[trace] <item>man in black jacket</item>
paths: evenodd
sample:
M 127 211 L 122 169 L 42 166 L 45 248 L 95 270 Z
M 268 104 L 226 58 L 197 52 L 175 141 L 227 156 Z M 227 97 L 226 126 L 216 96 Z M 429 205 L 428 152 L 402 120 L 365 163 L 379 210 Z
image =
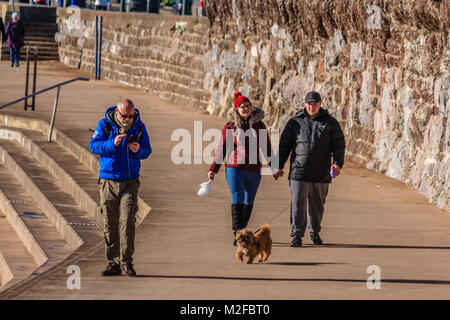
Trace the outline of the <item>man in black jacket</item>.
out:
M 284 174 L 282 169 L 290 154 L 290 169 L 289 176 L 291 192 L 291 234 L 292 239 L 291 246 L 296 247 L 301 247 L 304 234 L 307 225 L 313 244 L 321 245 L 322 241 L 319 235 L 329 183 L 331 183 L 331 176 L 338 176 L 344 163 L 345 141 L 343 133 L 338 121 L 331 116 L 327 110 L 321 108 L 321 97 L 319 93 L 312 91 L 305 96 L 305 108 L 288 121 L 281 136 L 279 148 L 279 168 L 274 175 L 276 179 Z

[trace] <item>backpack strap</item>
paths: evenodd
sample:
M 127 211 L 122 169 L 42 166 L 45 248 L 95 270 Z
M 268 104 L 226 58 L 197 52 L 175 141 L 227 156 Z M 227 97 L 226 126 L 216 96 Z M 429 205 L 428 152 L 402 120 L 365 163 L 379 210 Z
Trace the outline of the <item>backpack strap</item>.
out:
M 105 123 L 104 134 L 106 138 L 109 138 L 111 130 L 112 130 L 112 125 L 107 121 L 105 121 Z
M 139 133 L 138 136 L 138 141 L 142 135 L 144 129 L 143 126 L 139 126 L 137 129 Z

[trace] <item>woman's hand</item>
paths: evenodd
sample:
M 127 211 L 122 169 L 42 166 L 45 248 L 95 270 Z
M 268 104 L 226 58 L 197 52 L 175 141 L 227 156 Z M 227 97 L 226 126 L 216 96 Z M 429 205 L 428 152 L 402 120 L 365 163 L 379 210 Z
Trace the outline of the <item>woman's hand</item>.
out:
M 212 171 L 209 171 L 208 173 L 208 177 L 210 180 L 214 180 L 214 177 L 216 173 Z
M 282 169 L 273 169 L 272 172 L 273 176 L 275 180 L 278 180 L 278 178 L 282 177 L 284 173 Z

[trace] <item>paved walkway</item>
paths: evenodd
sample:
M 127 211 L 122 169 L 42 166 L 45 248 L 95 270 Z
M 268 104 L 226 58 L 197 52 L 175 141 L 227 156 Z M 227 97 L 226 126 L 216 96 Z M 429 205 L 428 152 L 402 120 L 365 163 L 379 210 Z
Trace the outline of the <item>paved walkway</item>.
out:
M 308 237 L 304 237 L 304 248 L 289 248 L 289 213 L 286 209 L 271 223 L 274 245 L 272 255 L 266 263 L 249 265 L 238 263 L 234 257 L 235 249 L 232 245 L 230 198 L 222 169 L 214 182 L 212 197 L 204 199 L 197 198 L 198 185 L 206 180 L 208 165 L 174 165 L 171 160 L 171 150 L 177 142 L 171 142 L 171 133 L 178 128 L 186 128 L 193 134 L 193 121 L 202 121 L 204 131 L 209 128 L 222 128 L 225 120 L 173 104 L 139 90 L 106 81 L 77 82 L 61 90 L 56 126 L 87 149 L 91 133 L 107 107 L 115 104 L 118 99 L 128 97 L 134 101 L 148 127 L 154 153 L 143 163 L 140 195 L 153 209 L 136 232 L 135 266 L 139 277 L 133 278 L 124 277 L 102 278 L 100 273 L 106 265 L 102 247 L 76 263 L 81 268 L 81 290 L 66 289 L 67 272 L 60 271 L 32 285 L 18 298 L 27 299 L 317 299 L 450 299 L 450 216 L 428 203 L 424 197 L 399 182 L 365 169 L 347 160 L 342 175 L 333 182 L 330 188 L 321 235 L 326 245 L 313 247 Z M 253 230 L 289 206 L 290 196 L 287 178 L 277 181 L 266 175 L 262 180 L 250 225 Z M 7 62 L 0 62 L 0 104 L 22 96 L 25 71 L 23 67 L 11 69 Z M 55 62 L 40 63 L 38 89 L 84 74 Z M 23 103 L 1 111 L 50 120 L 55 91 L 38 96 L 36 111 L 23 111 Z M 365 284 L 370 275 L 366 269 L 373 264 L 381 269 L 381 290 L 369 290 Z

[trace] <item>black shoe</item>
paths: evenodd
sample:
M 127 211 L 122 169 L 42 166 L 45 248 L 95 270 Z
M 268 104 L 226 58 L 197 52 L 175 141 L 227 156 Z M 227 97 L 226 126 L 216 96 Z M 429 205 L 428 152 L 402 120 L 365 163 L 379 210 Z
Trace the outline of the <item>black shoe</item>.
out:
M 132 277 L 136 276 L 136 273 L 131 262 L 127 262 L 129 263 L 121 263 L 121 268 L 122 270 L 127 276 Z
M 302 241 L 301 237 L 297 236 L 294 236 L 294 237 L 290 244 L 291 247 L 301 247 L 302 245 Z
M 11 67 L 14 67 L 14 64 L 12 62 Z
M 16 63 L 16 67 L 19 67 L 21 65 L 18 63 Z
M 101 272 L 102 276 L 117 276 L 121 275 L 121 269 L 119 265 L 115 263 L 109 263 L 107 267 L 104 271 Z
M 310 233 L 310 238 L 313 242 L 314 245 L 322 245 L 323 243 L 321 238 L 320 238 L 318 233 Z

